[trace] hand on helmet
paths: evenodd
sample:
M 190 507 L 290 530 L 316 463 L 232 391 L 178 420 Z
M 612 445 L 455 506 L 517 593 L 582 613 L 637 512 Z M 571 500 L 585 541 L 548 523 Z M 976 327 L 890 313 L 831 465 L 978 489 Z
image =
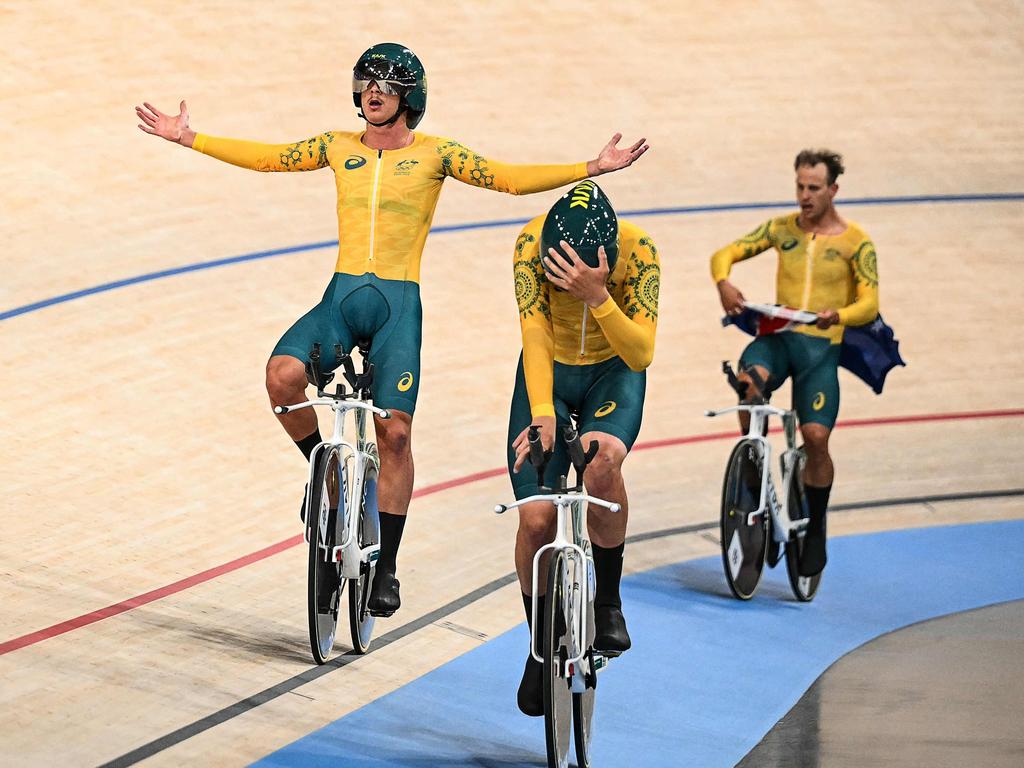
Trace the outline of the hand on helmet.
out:
M 550 248 L 544 258 L 548 278 L 555 286 L 564 290 L 593 308 L 602 305 L 610 296 L 606 284 L 609 272 L 608 264 L 604 246 L 598 247 L 598 266 L 594 268 L 589 267 L 569 244 L 564 240 L 559 243 L 565 253 L 572 260 L 571 264 L 554 249 Z
M 645 153 L 649 147 L 643 137 L 627 149 L 621 149 L 616 146 L 622 137 L 622 133 L 616 133 L 600 152 L 596 160 L 589 161 L 587 168 L 589 176 L 594 176 L 615 171 L 629 166 Z

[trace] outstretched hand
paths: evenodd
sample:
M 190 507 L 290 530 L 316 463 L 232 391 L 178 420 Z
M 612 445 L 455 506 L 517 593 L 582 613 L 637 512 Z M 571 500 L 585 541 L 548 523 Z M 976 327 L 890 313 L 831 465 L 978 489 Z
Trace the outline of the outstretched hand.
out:
M 629 166 L 647 151 L 649 146 L 643 137 L 628 148 L 621 149 L 616 146 L 622 137 L 622 133 L 616 133 L 601 151 L 596 159 L 588 162 L 588 175 L 594 176 L 615 171 Z
M 189 115 L 186 103 L 183 99 L 179 106 L 179 114 L 175 116 L 166 114 L 157 109 L 147 102 L 144 102 L 143 107 L 136 106 L 135 110 L 138 118 L 142 121 L 138 126 L 140 130 L 176 143 L 191 147 L 196 133 L 189 128 Z

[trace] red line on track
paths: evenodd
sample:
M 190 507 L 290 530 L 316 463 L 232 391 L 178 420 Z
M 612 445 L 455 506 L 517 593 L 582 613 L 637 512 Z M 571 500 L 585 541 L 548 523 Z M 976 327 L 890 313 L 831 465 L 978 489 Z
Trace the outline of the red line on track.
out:
M 0 643 L 0 655 L 2 655 L 120 614 L 192 587 L 267 558 L 298 545 L 305 539 L 301 533 L 257 551 L 165 586 L 31 633 Z M 838 421 L 836 428 L 845 428 L 963 420 L 1024 417 L 1024 409 L 1000 410 L 917 415 Z M 420 488 L 413 493 L 414 499 L 475 482 L 500 476 L 506 472 L 506 468 L 497 468 L 478 472 Z M 736 430 L 643 442 L 635 445 L 633 450 L 647 450 L 672 446 L 737 438 Z

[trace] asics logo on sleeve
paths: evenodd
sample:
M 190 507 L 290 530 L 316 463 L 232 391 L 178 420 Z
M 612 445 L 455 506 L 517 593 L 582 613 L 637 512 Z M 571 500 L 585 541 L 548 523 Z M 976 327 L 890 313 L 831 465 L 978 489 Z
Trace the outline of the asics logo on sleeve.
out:
M 412 387 L 414 380 L 412 372 L 407 371 L 402 374 L 397 384 L 397 389 L 401 392 L 406 392 Z

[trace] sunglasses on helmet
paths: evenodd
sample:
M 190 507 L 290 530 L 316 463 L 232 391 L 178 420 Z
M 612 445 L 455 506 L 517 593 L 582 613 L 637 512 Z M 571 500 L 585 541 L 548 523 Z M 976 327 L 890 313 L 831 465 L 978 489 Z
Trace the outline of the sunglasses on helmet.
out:
M 353 93 L 361 93 L 370 88 L 372 83 L 376 83 L 379 90 L 384 94 L 402 96 L 407 95 L 416 83 L 415 77 L 404 68 L 386 60 L 380 60 L 367 63 L 361 63 L 353 70 Z

